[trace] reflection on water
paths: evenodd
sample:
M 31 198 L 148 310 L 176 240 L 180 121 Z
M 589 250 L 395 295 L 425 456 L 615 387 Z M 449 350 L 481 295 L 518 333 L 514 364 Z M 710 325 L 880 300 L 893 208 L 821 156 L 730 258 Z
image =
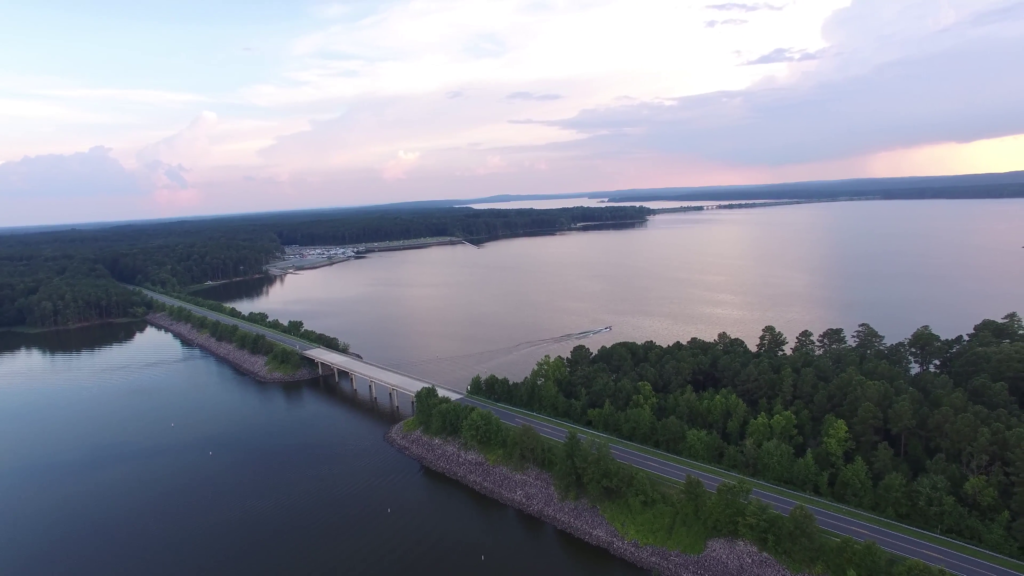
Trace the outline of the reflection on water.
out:
M 30 333 L 7 331 L 0 331 L 0 353 L 26 348 L 34 349 L 47 353 L 73 352 L 96 349 L 130 341 L 137 334 L 145 330 L 147 324 L 143 321 L 124 322 L 99 324 L 79 328 Z
M 288 275 L 276 276 L 267 275 L 248 279 L 216 284 L 193 291 L 190 295 L 201 298 L 219 301 L 234 301 L 254 299 L 267 295 L 274 286 L 283 285 L 287 279 Z
M 947 338 L 968 331 L 980 320 L 1024 310 L 1023 200 L 942 201 L 938 200 L 810 204 L 757 209 L 665 214 L 652 218 L 646 227 L 625 230 L 576 232 L 491 242 L 478 249 L 461 244 L 415 251 L 372 254 L 366 258 L 292 276 L 257 297 L 229 301 L 244 311 L 259 310 L 278 318 L 303 320 L 309 328 L 340 337 L 370 361 L 383 362 L 446 385 L 463 387 L 476 372 L 521 376 L 544 354 L 566 354 L 577 341 L 523 349 L 521 344 L 610 325 L 614 329 L 581 342 L 594 348 L 620 340 L 671 342 L 697 337 L 712 339 L 723 330 L 753 345 L 764 325 L 774 325 L 793 339 L 800 330 L 844 327 L 850 334 L 860 322 L 869 322 L 891 340 L 901 340 L 925 323 Z
M 259 384 L 161 330 L 130 322 L 40 334 L 0 333 L 0 574 L 498 574 L 639 574 L 638 569 L 420 467 L 382 441 L 392 418 L 322 380 L 287 386 Z M 1024 309 L 1023 201 L 918 201 L 812 205 L 657 216 L 646 228 L 526 238 L 489 243 L 479 249 L 463 245 L 387 253 L 291 276 L 218 285 L 200 293 L 283 319 L 302 319 L 312 328 L 346 339 L 370 359 L 408 366 L 409 371 L 462 386 L 475 372 L 522 373 L 543 353 L 564 353 L 580 342 L 593 347 L 620 340 L 712 338 L 722 329 L 754 343 L 762 325 L 773 324 L 788 334 L 868 321 L 894 341 L 926 322 L 946 336 L 968 331 L 977 320 Z
M 385 443 L 382 436 L 393 420 L 388 411 L 375 409 L 324 379 L 284 386 L 258 383 L 162 330 L 113 324 L 59 333 L 36 337 L 0 354 L 0 574 L 96 575 L 117 574 L 291 574 L 404 575 L 416 573 L 518 575 L 532 573 L 641 574 L 636 569 L 576 539 L 561 537 L 554 529 L 426 470 Z

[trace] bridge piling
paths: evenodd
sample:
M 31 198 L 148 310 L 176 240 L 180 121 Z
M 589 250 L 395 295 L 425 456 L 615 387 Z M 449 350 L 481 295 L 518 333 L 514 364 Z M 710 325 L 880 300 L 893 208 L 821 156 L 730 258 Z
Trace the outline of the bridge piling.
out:
M 369 388 L 371 399 L 375 404 L 377 401 L 376 393 L 375 388 L 375 383 L 372 379 L 369 382 Z

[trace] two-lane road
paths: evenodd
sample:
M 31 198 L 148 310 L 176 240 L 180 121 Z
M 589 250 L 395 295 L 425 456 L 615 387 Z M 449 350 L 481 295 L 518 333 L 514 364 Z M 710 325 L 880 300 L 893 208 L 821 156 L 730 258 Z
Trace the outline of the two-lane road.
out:
M 804 505 L 816 517 L 818 525 L 833 532 L 860 540 L 871 540 L 886 550 L 942 567 L 952 572 L 968 576 L 1020 576 L 1018 572 L 999 566 L 908 536 L 869 524 L 840 514 L 819 508 Z M 688 474 L 701 479 L 708 488 L 714 490 L 724 479 L 656 457 L 612 444 L 611 453 L 619 461 L 633 465 L 646 471 L 679 481 L 684 481 Z M 544 436 L 562 442 L 568 432 L 556 426 L 466 397 L 459 401 L 494 412 L 502 421 L 516 426 L 527 424 L 533 427 Z M 785 514 L 799 503 L 793 500 L 776 494 L 754 489 L 751 495 L 769 504 L 776 510 Z
M 132 288 L 142 291 L 148 296 L 167 305 L 184 307 L 194 313 L 227 324 L 232 324 L 251 332 L 264 335 L 269 339 L 280 344 L 291 347 L 303 352 L 317 348 L 301 340 L 289 336 L 220 314 L 204 308 L 186 303 L 180 300 L 157 293 L 140 287 L 130 286 Z
M 965 576 L 1019 576 L 1021 573 L 908 536 L 869 524 L 835 512 L 807 505 L 820 526 L 833 532 L 860 540 L 870 540 L 889 551 L 926 562 Z M 709 489 L 715 489 L 724 480 L 720 477 L 667 460 L 620 446 L 612 445 L 611 452 L 617 460 L 680 482 L 690 475 L 700 478 Z M 194 312 L 265 336 L 269 339 L 305 353 L 317 348 L 300 340 L 210 311 L 148 290 L 143 291 L 152 298 L 170 305 L 183 306 Z M 516 426 L 529 424 L 546 437 L 563 442 L 567 432 L 557 426 L 464 396 L 458 401 L 494 412 L 502 421 Z M 751 495 L 769 504 L 779 512 L 787 513 L 798 504 L 795 500 L 754 488 Z M 384 366 L 372 365 L 377 369 L 391 371 Z M 407 378 L 415 378 L 394 373 Z

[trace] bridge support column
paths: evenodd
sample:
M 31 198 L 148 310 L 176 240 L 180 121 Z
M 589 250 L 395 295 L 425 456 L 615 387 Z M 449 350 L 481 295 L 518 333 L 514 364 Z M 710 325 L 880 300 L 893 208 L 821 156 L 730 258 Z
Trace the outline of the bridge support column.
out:
M 334 372 L 336 383 L 339 383 L 340 381 L 339 377 L 338 370 L 337 368 L 332 366 Z
M 349 375 L 350 382 L 353 394 L 357 394 L 356 377 L 356 375 L 350 372 Z
M 398 401 L 398 390 L 393 387 L 389 389 L 389 397 L 390 403 L 392 408 L 397 412 L 399 408 Z
M 320 375 L 323 376 L 323 370 L 322 365 L 323 364 L 318 361 L 317 363 L 319 376 Z
M 375 383 L 372 379 L 369 382 L 369 387 L 371 400 L 375 403 L 376 403 L 377 399 L 375 389 Z

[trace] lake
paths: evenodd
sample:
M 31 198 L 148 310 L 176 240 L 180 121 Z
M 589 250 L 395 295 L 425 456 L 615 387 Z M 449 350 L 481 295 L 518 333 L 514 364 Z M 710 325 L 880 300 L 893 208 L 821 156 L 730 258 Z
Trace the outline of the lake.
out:
M 261 310 L 282 320 L 300 319 L 310 328 L 347 340 L 355 351 L 371 359 L 459 389 L 477 372 L 523 376 L 542 354 L 564 354 L 579 343 L 594 347 L 623 340 L 669 343 L 694 337 L 712 339 L 723 330 L 754 345 L 764 325 L 774 325 L 794 340 L 799 330 L 843 327 L 849 335 L 861 321 L 870 323 L 891 341 L 902 339 L 926 323 L 945 338 L 967 332 L 980 320 L 1024 309 L 1024 200 L 864 201 L 658 215 L 640 229 L 578 232 L 497 241 L 475 248 L 464 244 L 409 251 L 372 254 L 363 259 L 265 281 L 221 285 L 196 294 L 229 303 L 244 311 Z M 611 325 L 612 331 L 581 340 L 558 337 Z
M 403 575 L 419 573 L 519 575 L 529 573 L 643 574 L 626 563 L 428 470 L 384 443 L 383 434 L 393 422 L 390 416 L 316 381 L 286 386 L 261 384 L 159 329 L 137 323 L 100 326 L 27 337 L 0 333 L 0 575 L 290 574 Z
M 0 574 L 406 574 L 641 573 L 619 560 L 421 468 L 382 441 L 392 417 L 319 380 L 286 386 L 260 384 L 167 333 L 141 323 L 126 323 L 39 334 L 0 333 Z M 620 340 L 676 341 L 728 332 L 754 344 L 762 326 L 772 323 L 794 339 L 797 331 L 870 322 L 893 342 L 926 323 L 946 337 L 969 331 L 978 320 L 1024 310 L 1024 200 L 821 203 L 817 204 L 656 216 L 644 228 L 582 232 L 388 253 L 272 280 L 219 285 L 200 293 L 246 310 L 260 310 L 342 338 L 367 358 L 461 388 L 478 371 L 521 377 L 544 354 L 564 353 L 579 343 L 594 347 Z M 611 325 L 612 331 L 588 337 L 573 334 Z

